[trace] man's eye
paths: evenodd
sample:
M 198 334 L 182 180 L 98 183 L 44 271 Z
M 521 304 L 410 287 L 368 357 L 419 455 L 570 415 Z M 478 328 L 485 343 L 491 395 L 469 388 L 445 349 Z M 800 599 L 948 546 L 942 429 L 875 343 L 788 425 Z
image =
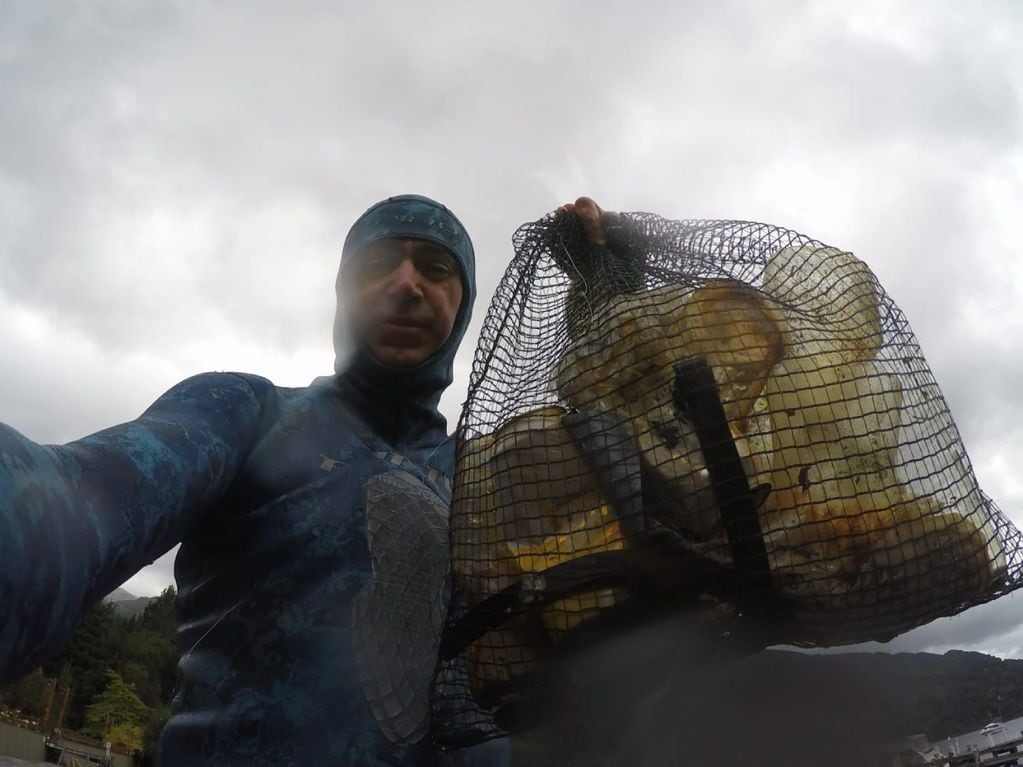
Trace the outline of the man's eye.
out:
M 453 276 L 457 274 L 457 268 L 454 263 L 450 258 L 426 258 L 419 264 L 417 264 L 417 268 L 426 276 L 432 279 L 445 279 Z
M 380 276 L 388 274 L 397 266 L 401 259 L 401 254 L 397 255 L 385 252 L 368 253 L 361 259 L 360 270 L 364 275 L 371 276 Z

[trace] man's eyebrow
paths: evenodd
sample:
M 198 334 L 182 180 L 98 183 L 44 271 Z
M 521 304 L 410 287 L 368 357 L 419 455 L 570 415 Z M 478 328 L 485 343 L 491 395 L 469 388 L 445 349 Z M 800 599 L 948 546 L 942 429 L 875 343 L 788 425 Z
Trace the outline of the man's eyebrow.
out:
M 417 251 L 425 253 L 439 253 L 450 256 L 454 259 L 454 256 L 447 248 L 432 242 L 424 240 L 417 240 L 414 249 Z
M 363 252 L 386 252 L 400 249 L 400 241 L 395 239 L 387 238 L 383 238 L 369 243 L 363 248 Z

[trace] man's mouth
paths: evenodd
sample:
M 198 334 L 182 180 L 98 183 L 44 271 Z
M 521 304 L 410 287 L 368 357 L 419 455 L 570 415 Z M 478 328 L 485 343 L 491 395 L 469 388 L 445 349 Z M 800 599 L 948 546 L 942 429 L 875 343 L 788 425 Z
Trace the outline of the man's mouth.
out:
M 378 338 L 383 342 L 400 346 L 420 344 L 429 332 L 428 324 L 421 319 L 409 317 L 388 317 L 381 322 L 378 327 Z
M 426 319 L 410 317 L 388 317 L 383 320 L 382 324 L 402 328 L 420 329 L 428 327 L 429 323 Z

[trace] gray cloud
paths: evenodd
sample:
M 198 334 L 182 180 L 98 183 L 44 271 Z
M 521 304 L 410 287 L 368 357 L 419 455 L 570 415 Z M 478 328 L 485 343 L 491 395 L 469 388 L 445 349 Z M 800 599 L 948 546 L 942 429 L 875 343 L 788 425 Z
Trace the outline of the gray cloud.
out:
M 834 653 L 873 651 L 894 652 L 927 652 L 942 653 L 952 649 L 966 649 L 993 654 L 1003 657 L 1020 657 L 1023 653 L 1023 604 L 1017 596 L 1010 594 L 999 599 L 970 609 L 955 617 L 938 619 L 884 643 L 873 642 L 828 649 Z

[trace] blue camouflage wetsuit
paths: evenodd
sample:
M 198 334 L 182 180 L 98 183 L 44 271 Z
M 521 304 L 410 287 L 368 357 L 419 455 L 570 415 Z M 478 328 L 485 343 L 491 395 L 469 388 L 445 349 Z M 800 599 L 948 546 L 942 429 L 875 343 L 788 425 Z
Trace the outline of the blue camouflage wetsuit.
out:
M 172 714 L 160 740 L 160 765 L 420 765 L 436 763 L 427 738 L 402 747 L 385 736 L 370 708 L 355 657 L 352 611 L 373 583 L 364 499 L 367 483 L 376 476 L 411 478 L 425 496 L 449 501 L 454 452 L 436 403 L 451 381 L 455 351 L 465 331 L 475 293 L 473 250 L 463 226 L 442 206 L 423 197 L 403 196 L 375 205 L 355 223 L 346 241 L 338 284 L 354 252 L 381 236 L 430 239 L 454 252 L 464 271 L 463 299 L 451 338 L 432 358 L 416 368 L 388 369 L 359 351 L 334 376 L 318 379 L 306 389 L 279 388 L 257 376 L 223 373 L 200 374 L 170 389 L 138 419 L 63 446 L 41 446 L 0 425 L 0 681 L 10 680 L 36 666 L 68 637 L 83 611 L 141 567 L 181 542 L 175 566 L 178 591 L 180 683 Z M 482 754 L 466 763 L 497 764 L 504 756 Z

